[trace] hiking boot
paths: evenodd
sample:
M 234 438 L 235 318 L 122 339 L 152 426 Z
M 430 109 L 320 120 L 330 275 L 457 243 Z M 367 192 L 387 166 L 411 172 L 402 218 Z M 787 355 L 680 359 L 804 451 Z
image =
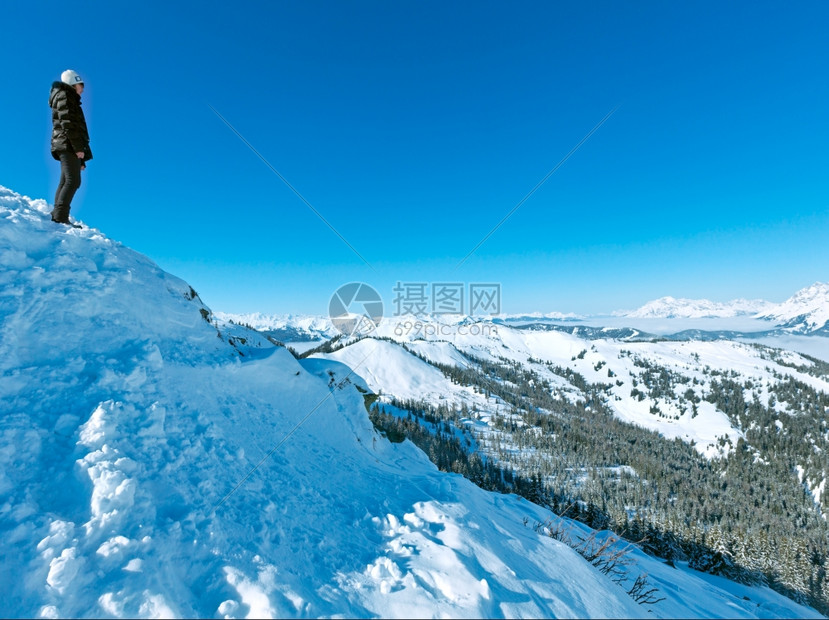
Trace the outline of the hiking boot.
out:
M 57 220 L 53 218 L 52 221 L 59 224 L 63 224 L 78 229 L 83 228 L 83 226 L 70 222 L 68 219 L 64 220 Z

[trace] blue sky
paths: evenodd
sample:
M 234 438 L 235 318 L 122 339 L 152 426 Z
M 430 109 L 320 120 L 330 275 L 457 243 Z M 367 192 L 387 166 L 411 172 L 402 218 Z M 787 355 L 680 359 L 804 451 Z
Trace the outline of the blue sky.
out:
M 277 2 L 13 3 L 3 9 L 4 98 L 0 184 L 33 197 L 53 198 L 59 168 L 49 155 L 48 86 L 68 67 L 87 80 L 84 102 L 94 153 L 72 213 L 190 282 L 214 310 L 325 314 L 332 291 L 347 281 L 366 281 L 390 303 L 395 282 L 499 282 L 504 312 L 543 311 L 594 313 L 634 307 L 662 295 L 727 299 L 742 297 L 781 301 L 803 286 L 829 279 L 829 48 L 826 37 L 829 3 L 744 2 Z M 616 113 L 458 269 L 455 265 L 616 105 Z M 286 178 L 371 265 L 358 258 L 208 107 L 213 106 Z

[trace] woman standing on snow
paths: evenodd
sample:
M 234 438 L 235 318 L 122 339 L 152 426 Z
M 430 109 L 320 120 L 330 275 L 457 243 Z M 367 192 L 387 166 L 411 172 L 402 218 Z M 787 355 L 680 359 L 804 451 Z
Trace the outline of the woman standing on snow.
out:
M 66 70 L 61 75 L 61 81 L 53 81 L 49 102 L 52 112 L 52 120 L 53 128 L 51 140 L 51 152 L 53 157 L 61 162 L 61 173 L 60 182 L 56 193 L 54 208 L 51 214 L 52 221 L 69 225 L 69 213 L 72 199 L 81 182 L 81 170 L 85 169 L 87 162 L 92 159 L 86 122 L 81 106 L 81 94 L 84 88 L 84 81 L 74 70 Z

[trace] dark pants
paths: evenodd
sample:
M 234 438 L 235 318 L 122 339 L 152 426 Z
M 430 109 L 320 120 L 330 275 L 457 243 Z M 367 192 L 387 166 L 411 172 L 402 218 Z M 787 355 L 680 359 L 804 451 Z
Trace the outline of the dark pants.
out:
M 68 219 L 72 200 L 77 190 L 81 184 L 81 170 L 82 160 L 78 158 L 76 154 L 72 152 L 60 152 L 61 175 L 55 198 L 55 205 L 51 214 L 53 221 L 68 223 Z

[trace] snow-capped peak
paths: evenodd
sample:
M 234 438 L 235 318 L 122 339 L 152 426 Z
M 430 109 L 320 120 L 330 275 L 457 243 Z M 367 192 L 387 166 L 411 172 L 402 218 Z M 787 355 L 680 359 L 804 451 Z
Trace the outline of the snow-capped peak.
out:
M 816 283 L 799 291 L 786 301 L 758 313 L 756 317 L 782 322 L 784 327 L 800 332 L 811 332 L 826 328 L 829 321 L 829 283 L 816 282 Z
M 613 314 L 617 316 L 632 318 L 728 318 L 756 314 L 772 306 L 770 302 L 759 300 L 736 299 L 728 302 L 716 302 L 705 299 L 698 299 L 676 298 L 667 296 L 649 302 L 634 311 L 620 311 Z

